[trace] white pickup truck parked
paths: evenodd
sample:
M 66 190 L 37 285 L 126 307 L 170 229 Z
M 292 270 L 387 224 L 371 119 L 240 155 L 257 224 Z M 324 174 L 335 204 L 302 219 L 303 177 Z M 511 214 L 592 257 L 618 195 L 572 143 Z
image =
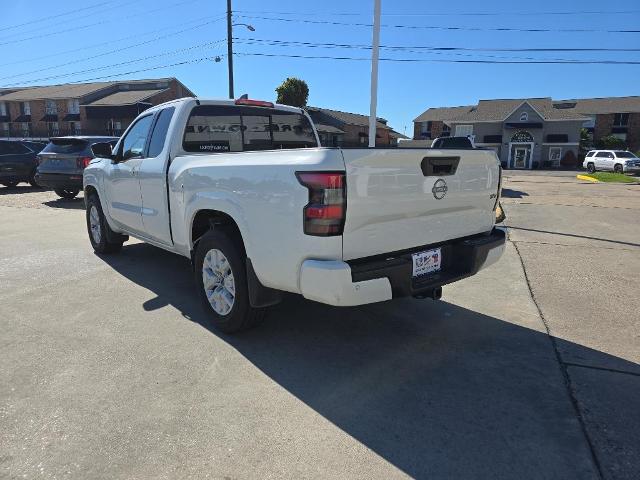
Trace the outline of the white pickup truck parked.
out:
M 336 306 L 353 306 L 405 296 L 440 298 L 441 286 L 472 275 L 501 257 L 505 241 L 504 231 L 494 228 L 502 171 L 492 150 L 321 148 L 310 117 L 302 109 L 249 99 L 213 101 L 185 98 L 157 106 L 143 112 L 130 126 L 113 149 L 106 142 L 92 147 L 97 158 L 85 168 L 83 177 L 89 238 L 96 253 L 118 252 L 129 235 L 191 259 L 199 294 L 215 328 L 230 333 L 249 327 L 263 316 L 265 308 L 280 301 L 283 292 L 294 292 L 312 300 Z

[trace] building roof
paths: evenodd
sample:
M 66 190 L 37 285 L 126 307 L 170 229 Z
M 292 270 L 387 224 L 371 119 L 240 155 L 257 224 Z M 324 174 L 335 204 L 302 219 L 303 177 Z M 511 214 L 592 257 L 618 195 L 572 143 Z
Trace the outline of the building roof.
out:
M 462 122 L 492 121 L 499 122 L 503 121 L 525 102 L 541 115 L 544 120 L 584 120 L 585 116 L 571 108 L 558 108 L 549 96 L 542 98 L 512 99 L 480 100 L 477 105 L 454 107 L 433 108 L 429 109 L 415 119 L 414 122 L 420 122 L 436 120 L 455 123 Z
M 22 87 L 4 95 L 0 94 L 1 101 L 26 101 L 48 99 L 54 100 L 58 99 L 81 98 L 87 95 L 92 94 L 106 88 L 118 85 L 128 85 L 162 83 L 177 80 L 174 78 L 162 78 L 158 79 L 136 80 L 130 80 L 103 82 L 64 84 L 44 86 L 28 87 Z M 154 86 L 150 85 L 146 88 Z
M 329 125 L 314 122 L 315 127 L 318 132 L 329 133 L 343 134 L 345 132 L 336 127 Z
M 151 90 L 139 90 L 119 91 L 106 96 L 87 104 L 89 106 L 104 106 L 127 105 L 137 104 L 155 95 L 167 90 L 169 89 L 155 89 Z
M 369 116 L 347 112 L 340 111 L 316 107 L 308 107 L 307 110 L 311 113 L 314 111 L 318 111 L 335 119 L 342 123 L 364 127 L 368 127 L 369 123 Z M 378 117 L 377 128 L 390 129 L 390 127 L 384 123 Z
M 554 104 L 566 108 L 571 108 L 570 105 L 575 104 L 573 110 L 579 113 L 587 115 L 596 114 L 621 113 L 634 112 L 640 112 L 640 96 L 629 96 L 625 97 L 608 97 L 598 98 L 576 99 L 554 101 Z

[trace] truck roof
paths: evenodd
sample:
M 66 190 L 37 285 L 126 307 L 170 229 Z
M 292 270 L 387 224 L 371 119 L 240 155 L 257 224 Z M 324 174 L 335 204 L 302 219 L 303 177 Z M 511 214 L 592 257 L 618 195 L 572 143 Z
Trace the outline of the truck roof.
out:
M 148 111 L 153 111 L 160 108 L 163 108 L 169 105 L 183 104 L 187 103 L 196 102 L 201 105 L 210 105 L 233 106 L 239 105 L 260 108 L 272 108 L 280 110 L 298 113 L 302 113 L 305 111 L 302 108 L 266 101 L 251 99 L 220 99 L 210 98 L 188 97 L 184 97 L 179 99 L 169 101 L 149 108 Z M 248 102 L 265 102 L 265 105 L 255 105 Z M 239 102 L 246 102 L 248 103 L 237 103 Z M 267 102 L 270 105 L 266 105 Z

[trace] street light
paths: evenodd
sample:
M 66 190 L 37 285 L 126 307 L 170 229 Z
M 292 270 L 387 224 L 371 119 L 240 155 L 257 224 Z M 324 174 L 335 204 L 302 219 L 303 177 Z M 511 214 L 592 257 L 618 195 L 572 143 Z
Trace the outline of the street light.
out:
M 254 32 L 255 28 L 251 25 L 243 23 L 232 24 L 231 0 L 227 0 L 227 37 L 228 51 L 227 55 L 228 59 L 228 66 L 229 88 L 229 98 L 232 99 L 234 98 L 234 94 L 233 65 L 233 55 L 232 34 L 232 30 L 233 26 L 245 26 L 249 31 Z

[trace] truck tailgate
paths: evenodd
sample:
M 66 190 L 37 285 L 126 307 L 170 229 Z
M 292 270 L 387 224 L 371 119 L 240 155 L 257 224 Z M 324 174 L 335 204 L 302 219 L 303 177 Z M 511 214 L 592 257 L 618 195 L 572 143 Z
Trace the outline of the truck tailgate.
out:
M 343 237 L 343 259 L 348 260 L 398 251 L 490 231 L 495 221 L 494 208 L 499 181 L 499 163 L 494 151 L 485 150 L 376 149 L 342 149 L 346 168 L 347 194 L 346 220 Z

